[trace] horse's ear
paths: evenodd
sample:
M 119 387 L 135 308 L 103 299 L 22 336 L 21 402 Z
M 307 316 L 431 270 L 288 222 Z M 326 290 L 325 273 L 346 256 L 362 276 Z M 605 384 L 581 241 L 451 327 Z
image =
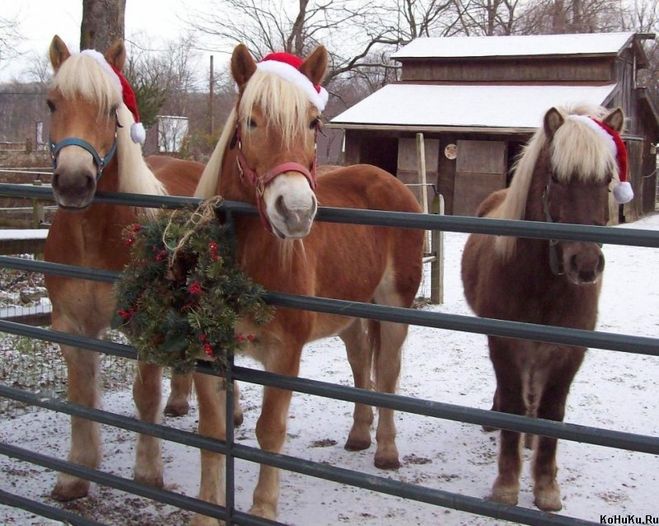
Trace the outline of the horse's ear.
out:
M 231 72 L 234 79 L 238 86 L 240 92 L 242 92 L 246 83 L 247 83 L 256 70 L 257 68 L 256 64 L 245 44 L 240 44 L 234 49 L 231 60 Z
M 56 72 L 62 64 L 70 55 L 68 48 L 62 39 L 56 34 L 52 39 L 49 50 L 49 55 L 50 61 L 54 71 Z
M 300 71 L 315 85 L 320 85 L 325 77 L 328 65 L 328 54 L 326 48 L 320 44 L 307 58 L 300 67 Z
M 115 40 L 111 46 L 106 50 L 104 56 L 108 63 L 118 70 L 122 71 L 125 64 L 126 58 L 126 51 L 123 39 L 120 38 Z
M 618 132 L 622 132 L 624 125 L 624 114 L 621 108 L 618 107 L 610 112 L 603 120 L 604 123 L 613 129 Z
M 552 107 L 545 113 L 543 124 L 545 133 L 548 139 L 551 140 L 558 129 L 564 122 L 564 119 L 560 112 L 554 107 Z

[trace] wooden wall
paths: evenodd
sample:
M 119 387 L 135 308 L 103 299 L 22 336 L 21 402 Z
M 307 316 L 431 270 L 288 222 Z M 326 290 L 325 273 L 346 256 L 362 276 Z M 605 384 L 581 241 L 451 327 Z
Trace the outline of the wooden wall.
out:
M 467 59 L 453 60 L 431 59 L 403 59 L 402 81 L 417 82 L 464 82 L 495 83 L 499 82 L 560 83 L 606 83 L 615 81 L 615 57 L 590 58 L 571 57 L 565 58 L 501 59 Z
M 453 204 L 453 215 L 474 215 L 478 206 L 489 194 L 506 186 L 507 156 L 507 143 L 503 141 L 484 141 L 458 140 L 457 145 L 457 157 Z

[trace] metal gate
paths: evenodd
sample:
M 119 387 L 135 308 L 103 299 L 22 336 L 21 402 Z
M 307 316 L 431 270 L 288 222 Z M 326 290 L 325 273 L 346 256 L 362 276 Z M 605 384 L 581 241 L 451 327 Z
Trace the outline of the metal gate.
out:
M 88 468 L 0 442 L 0 454 L 87 479 L 97 483 L 224 520 L 231 524 L 277 524 L 234 509 L 234 459 L 242 459 L 332 481 L 439 506 L 525 524 L 542 525 L 595 523 L 420 486 L 280 454 L 274 454 L 236 443 L 232 419 L 227 419 L 226 441 L 220 442 L 161 425 L 146 424 L 136 419 L 49 398 L 0 384 L 0 396 L 59 412 L 82 417 L 105 424 L 220 453 L 226 455 L 226 507 L 217 506 L 167 490 L 154 488 L 101 471 Z M 228 383 L 237 380 L 346 401 L 390 408 L 420 415 L 494 427 L 645 453 L 659 456 L 659 437 L 635 434 L 549 421 L 397 395 L 373 392 L 308 379 L 287 377 L 234 365 L 232 361 L 226 375 Z M 546 326 L 312 297 L 305 297 L 279 293 L 268 293 L 265 301 L 275 306 L 412 324 L 423 326 L 643 354 L 659 357 L 659 338 L 652 338 Z M 460 232 L 472 232 L 549 239 L 568 239 L 659 248 L 659 232 L 641 230 L 407 213 L 348 209 L 320 208 L 316 220 L 321 221 Z M 129 359 L 136 359 L 135 351 L 128 346 L 0 320 L 0 331 L 63 344 L 73 344 L 86 349 Z M 4 256 L 0 256 L 0 267 L 77 277 L 81 279 L 111 281 L 117 278 L 116 273 Z M 82 525 L 99 524 L 67 511 L 0 490 L 0 503 L 22 508 L 45 517 Z M 125 194 L 99 194 L 95 201 L 134 206 L 175 208 L 199 204 L 195 198 L 145 196 Z M 0 195 L 49 200 L 51 193 L 49 188 L 29 188 L 19 185 L 0 185 Z M 229 221 L 233 214 L 256 214 L 255 208 L 243 203 L 224 202 Z M 227 390 L 227 415 L 232 411 L 232 389 Z M 197 371 L 216 375 L 208 365 L 199 364 Z

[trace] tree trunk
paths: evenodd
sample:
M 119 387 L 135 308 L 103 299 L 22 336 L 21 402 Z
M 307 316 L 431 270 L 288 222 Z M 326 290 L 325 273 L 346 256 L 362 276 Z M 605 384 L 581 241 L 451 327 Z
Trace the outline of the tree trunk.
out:
M 80 49 L 94 49 L 104 52 L 118 38 L 124 39 L 125 13 L 126 0 L 82 0 L 83 10 L 81 28 Z

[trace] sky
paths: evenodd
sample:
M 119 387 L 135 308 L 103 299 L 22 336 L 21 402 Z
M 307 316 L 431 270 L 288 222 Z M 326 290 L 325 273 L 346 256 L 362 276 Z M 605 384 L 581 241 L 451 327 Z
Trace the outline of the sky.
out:
M 18 21 L 18 32 L 24 37 L 17 47 L 23 56 L 5 65 L 0 63 L 0 82 L 19 77 L 29 64 L 29 60 L 35 53 L 46 57 L 50 42 L 55 34 L 59 35 L 72 50 L 78 50 L 82 9 L 82 0 L 19 0 L 11 2 L 3 2 L 1 17 Z M 175 40 L 186 32 L 185 18 L 191 7 L 201 10 L 210 2 L 206 0 L 168 0 L 127 0 L 125 18 L 125 35 L 128 40 L 140 36 L 140 41 L 147 41 L 155 46 L 167 41 Z M 200 60 L 206 65 L 205 56 L 200 56 Z

